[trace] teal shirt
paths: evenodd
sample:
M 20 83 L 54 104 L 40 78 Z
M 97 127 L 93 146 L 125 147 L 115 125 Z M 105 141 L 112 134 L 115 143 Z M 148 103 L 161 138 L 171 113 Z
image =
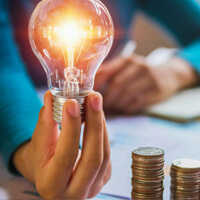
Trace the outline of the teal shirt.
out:
M 12 163 L 10 162 L 14 151 L 22 144 L 31 138 L 38 118 L 39 111 L 42 105 L 37 96 L 36 91 L 25 68 L 30 64 L 24 63 L 19 52 L 17 43 L 13 34 L 13 26 L 10 17 L 9 3 L 17 3 L 14 1 L 0 0 L 0 151 L 3 156 L 7 166 L 11 169 Z M 182 48 L 177 55 L 189 62 L 194 69 L 200 74 L 200 3 L 196 0 L 123 0 L 102 0 L 111 12 L 114 19 L 115 27 L 127 31 L 131 20 L 131 16 L 138 10 L 141 10 L 157 22 L 174 36 Z M 30 9 L 30 5 L 36 0 L 19 0 L 27 5 L 23 6 Z
M 38 114 L 41 107 L 41 103 L 38 98 L 34 87 L 27 73 L 23 62 L 21 58 L 15 41 L 13 35 L 8 8 L 7 0 L 0 0 L 0 151 L 2 154 L 6 164 L 11 167 L 11 158 L 14 151 L 23 143 L 31 138 L 38 118 Z

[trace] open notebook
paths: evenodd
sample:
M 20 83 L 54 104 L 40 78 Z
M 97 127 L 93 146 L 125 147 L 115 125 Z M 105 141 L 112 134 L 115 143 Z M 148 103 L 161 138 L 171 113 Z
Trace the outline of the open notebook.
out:
M 157 117 L 159 117 L 174 121 L 181 122 L 186 122 L 200 118 L 200 88 L 193 88 L 195 89 L 190 89 L 182 91 L 165 101 L 158 104 L 152 106 L 147 109 L 144 113 L 145 114 Z

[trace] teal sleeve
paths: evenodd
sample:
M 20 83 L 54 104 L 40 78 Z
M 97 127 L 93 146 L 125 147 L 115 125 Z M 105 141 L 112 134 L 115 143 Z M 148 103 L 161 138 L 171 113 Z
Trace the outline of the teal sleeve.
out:
M 139 7 L 146 13 L 172 34 L 177 40 L 181 46 L 181 50 L 178 52 L 178 56 L 189 62 L 194 69 L 200 74 L 200 2 L 196 0 L 142 0 L 137 0 Z
M 178 56 L 182 58 L 188 62 L 193 67 L 196 72 L 198 72 L 198 73 L 200 77 L 200 39 L 198 39 L 196 40 L 189 45 L 178 52 Z
M 24 65 L 19 55 L 19 53 L 12 34 L 12 30 L 7 9 L 7 1 L 0 0 L 0 151 L 3 157 L 8 168 L 11 170 L 11 159 L 13 154 L 18 147 L 25 142 L 31 138 L 38 118 L 39 111 L 41 107 L 41 103 L 38 98 L 34 87 L 24 67 Z

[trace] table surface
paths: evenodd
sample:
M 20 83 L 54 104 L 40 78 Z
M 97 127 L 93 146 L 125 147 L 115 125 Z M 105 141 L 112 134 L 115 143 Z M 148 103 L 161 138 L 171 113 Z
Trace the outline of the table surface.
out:
M 113 167 L 111 179 L 107 185 L 102 189 L 101 193 L 94 199 L 117 199 L 113 197 L 118 197 L 118 199 L 131 199 L 131 153 L 133 149 L 143 146 L 152 146 L 162 148 L 165 152 L 165 173 L 164 188 L 165 186 L 164 195 L 164 199 L 169 200 L 169 189 L 170 185 L 169 168 L 173 160 L 180 158 L 200 159 L 200 149 L 199 145 L 200 141 L 200 122 L 193 122 L 186 124 L 181 124 L 153 118 L 141 116 L 135 117 L 117 117 L 107 120 L 107 124 L 111 143 L 111 158 Z M 41 199 L 38 195 L 33 185 L 23 178 L 21 177 L 15 177 L 7 172 L 3 163 L 2 158 L 0 158 L 0 199 L 17 199 L 36 200 Z

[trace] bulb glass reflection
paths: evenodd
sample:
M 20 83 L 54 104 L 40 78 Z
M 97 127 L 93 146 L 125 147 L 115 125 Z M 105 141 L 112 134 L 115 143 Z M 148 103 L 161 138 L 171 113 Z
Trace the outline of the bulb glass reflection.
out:
M 114 34 L 113 22 L 109 13 L 105 6 L 98 0 L 43 0 L 38 4 L 31 17 L 29 24 L 29 38 L 31 46 L 35 54 L 41 63 L 47 75 L 48 86 L 54 97 L 53 110 L 54 119 L 60 124 L 62 119 L 62 107 L 65 101 L 70 98 L 74 98 L 78 100 L 81 110 L 82 116 L 84 116 L 84 106 L 85 98 L 93 88 L 95 75 L 99 67 L 107 55 L 112 45 Z

